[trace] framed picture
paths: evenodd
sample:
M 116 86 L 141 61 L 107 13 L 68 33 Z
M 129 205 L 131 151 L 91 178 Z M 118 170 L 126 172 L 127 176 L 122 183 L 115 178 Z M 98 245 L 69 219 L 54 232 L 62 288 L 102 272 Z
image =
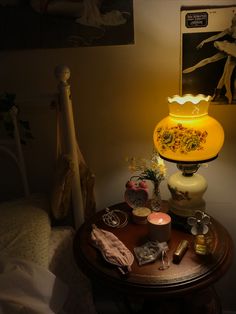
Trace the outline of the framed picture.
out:
M 215 104 L 236 104 L 236 6 L 228 6 L 226 7 L 203 7 L 181 8 L 181 94 L 188 94 L 186 93 L 211 95 Z
M 35 0 L 0 0 L 0 50 L 19 49 L 50 48 L 59 48 L 89 46 L 114 45 L 119 45 L 134 44 L 133 11 L 133 0 Z

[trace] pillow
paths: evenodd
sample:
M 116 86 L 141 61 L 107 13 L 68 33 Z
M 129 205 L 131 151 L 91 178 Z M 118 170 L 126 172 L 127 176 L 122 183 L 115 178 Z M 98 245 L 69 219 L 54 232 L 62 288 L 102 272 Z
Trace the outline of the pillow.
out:
M 68 155 L 61 155 L 58 161 L 55 174 L 55 180 L 51 195 L 50 201 L 51 205 L 51 209 L 54 219 L 62 219 L 66 217 L 68 213 L 70 203 L 71 195 L 72 183 L 74 171 L 73 163 L 71 157 Z
M 48 260 L 49 242 L 51 231 L 50 221 L 46 211 L 30 203 L 29 200 L 20 199 L 20 200 L 5 202 L 0 205 L 0 251 L 2 255 L 6 255 L 10 257 L 21 258 L 35 263 L 44 267 L 48 267 Z

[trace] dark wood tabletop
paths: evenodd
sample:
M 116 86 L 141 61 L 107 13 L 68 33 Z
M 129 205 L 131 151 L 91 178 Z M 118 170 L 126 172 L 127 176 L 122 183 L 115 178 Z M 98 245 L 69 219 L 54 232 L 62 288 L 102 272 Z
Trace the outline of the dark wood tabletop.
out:
M 170 261 L 170 267 L 165 270 L 159 270 L 160 260 L 145 265 L 139 266 L 135 257 L 132 267 L 132 271 L 126 276 L 121 275 L 116 266 L 110 264 L 104 260 L 99 250 L 92 246 L 90 240 L 91 236 L 92 224 L 94 224 L 98 227 L 109 231 L 115 234 L 129 249 L 133 253 L 133 248 L 143 244 L 148 241 L 148 230 L 146 224 L 140 225 L 136 224 L 132 221 L 131 210 L 125 202 L 109 207 L 113 209 L 125 210 L 128 214 L 128 224 L 122 228 L 114 228 L 106 226 L 101 218 L 105 211 L 100 211 L 80 227 L 76 234 L 74 241 L 74 256 L 79 266 L 88 276 L 92 280 L 98 281 L 111 288 L 119 292 L 137 296 L 147 297 L 166 296 L 179 296 L 188 293 L 206 288 L 213 284 L 222 277 L 229 267 L 232 261 L 233 249 L 232 239 L 224 227 L 219 222 L 212 218 L 208 234 L 212 239 L 212 253 L 205 256 L 196 255 L 193 248 L 194 236 L 189 233 L 179 229 L 172 227 L 171 238 L 168 243 L 169 249 L 167 253 Z M 179 242 L 185 239 L 189 241 L 190 246 L 179 264 L 174 264 L 172 261 L 173 254 Z M 163 211 L 168 211 L 168 203 L 163 201 Z

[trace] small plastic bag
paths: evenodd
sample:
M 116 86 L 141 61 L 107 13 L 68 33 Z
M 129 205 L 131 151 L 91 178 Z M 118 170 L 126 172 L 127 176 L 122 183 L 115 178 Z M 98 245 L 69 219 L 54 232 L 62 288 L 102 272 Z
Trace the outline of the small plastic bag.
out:
M 156 240 L 155 242 L 149 241 L 150 242 L 146 242 L 144 245 L 140 246 L 134 248 L 134 252 L 137 259 L 139 265 L 143 265 L 148 263 L 156 261 L 161 255 L 162 250 L 160 247 L 158 242 Z

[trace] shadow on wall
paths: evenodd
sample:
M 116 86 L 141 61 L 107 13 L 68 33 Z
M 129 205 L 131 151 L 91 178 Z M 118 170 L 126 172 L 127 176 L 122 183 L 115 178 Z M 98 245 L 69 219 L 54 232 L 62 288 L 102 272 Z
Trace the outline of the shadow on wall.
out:
M 18 168 L 12 159 L 10 159 L 8 155 L 6 155 L 2 152 L 0 152 L 0 174 L 1 172 L 0 181 L 0 202 L 22 197 L 24 196 L 24 193 L 23 186 L 19 170 Z

